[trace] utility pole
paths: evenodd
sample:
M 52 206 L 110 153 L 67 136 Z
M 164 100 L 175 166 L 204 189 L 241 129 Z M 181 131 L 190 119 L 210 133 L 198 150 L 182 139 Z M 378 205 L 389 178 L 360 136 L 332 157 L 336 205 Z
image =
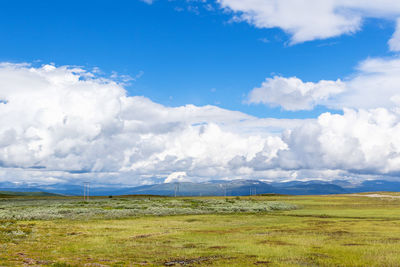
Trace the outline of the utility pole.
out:
M 174 197 L 178 196 L 177 195 L 177 185 L 175 182 L 174 187 Z
M 84 191 L 83 195 L 84 201 L 89 201 L 90 191 L 90 184 L 89 182 L 85 182 L 84 185 Z
M 226 185 L 223 184 L 219 184 L 219 186 L 223 189 L 224 195 L 225 198 L 227 195 Z
M 179 182 L 177 182 L 176 184 L 175 182 L 174 189 L 174 195 L 176 198 L 179 193 Z
M 250 196 L 256 196 L 256 188 L 250 188 Z

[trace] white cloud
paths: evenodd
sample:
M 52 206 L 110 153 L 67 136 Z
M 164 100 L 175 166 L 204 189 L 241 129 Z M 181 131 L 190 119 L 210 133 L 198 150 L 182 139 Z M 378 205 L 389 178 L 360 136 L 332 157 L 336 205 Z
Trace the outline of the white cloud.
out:
M 400 18 L 398 18 L 397 21 L 396 25 L 396 29 L 392 37 L 388 42 L 390 50 L 395 52 L 400 51 Z
M 266 79 L 266 81 L 262 83 L 261 87 L 253 89 L 250 93 L 248 99 L 248 103 L 260 103 L 267 104 L 271 106 L 280 106 L 286 110 L 296 111 L 297 110 L 311 110 L 317 104 L 322 104 L 332 96 L 340 93 L 344 91 L 344 83 L 339 80 L 335 81 L 326 81 L 322 80 L 317 83 L 307 82 L 303 82 L 299 79 L 295 77 L 287 78 L 276 76 L 275 77 Z
M 253 89 L 249 94 L 248 99 L 248 103 L 260 103 L 272 106 L 280 106 L 286 110 L 310 110 L 317 105 L 323 105 L 334 109 L 353 108 L 360 108 L 367 109 L 384 107 L 390 109 L 399 107 L 400 101 L 400 58 L 394 57 L 392 58 L 370 58 L 360 63 L 357 68 L 356 72 L 342 81 L 339 79 L 335 81 L 323 80 L 315 83 L 311 82 L 305 82 L 295 77 L 288 78 L 277 76 L 272 78 L 268 78 L 262 83 L 261 87 Z
M 317 178 L 325 179 L 343 177 L 361 178 L 365 175 L 394 175 L 400 171 L 400 113 L 395 109 L 382 108 L 376 109 L 345 109 L 344 115 L 323 114 L 316 120 L 260 119 L 238 112 L 226 110 L 213 106 L 198 107 L 189 105 L 171 108 L 155 103 L 145 97 L 129 96 L 121 85 L 110 80 L 98 77 L 80 68 L 46 65 L 36 68 L 28 65 L 4 64 L 0 65 L 0 99 L 4 100 L 0 105 L 0 181 L 29 182 L 49 184 L 62 181 L 71 182 L 77 179 L 91 180 L 95 183 L 111 183 L 134 184 L 169 181 L 202 181 L 210 179 L 256 178 L 269 180 Z M 369 70 L 382 70 L 381 75 L 394 75 L 397 71 L 397 65 L 389 61 L 377 61 L 369 60 L 360 66 L 360 71 L 369 77 Z M 298 100 L 307 106 L 326 93 L 315 84 L 308 86 L 295 81 L 312 92 L 306 101 Z
M 362 179 L 363 175 L 371 176 L 382 175 L 397 175 L 400 171 L 400 113 L 381 108 L 380 109 L 362 110 L 345 109 L 343 115 L 326 113 L 321 115 L 317 120 L 305 123 L 301 126 L 285 132 L 280 140 L 274 140 L 254 156 L 247 159 L 237 156 L 231 160 L 230 165 L 231 169 L 241 169 L 246 168 L 252 172 L 260 174 L 264 171 L 281 171 L 280 175 L 285 175 L 289 180 L 292 176 L 299 179 L 313 177 L 326 180 L 344 177 L 351 179 Z M 274 175 L 264 173 L 268 178 Z M 282 145 L 278 145 L 280 141 Z
M 191 181 L 187 179 L 187 175 L 186 172 L 173 172 L 165 179 L 164 183 L 181 182 L 182 182 Z
M 334 169 L 343 170 L 354 173 L 383 174 L 398 173 L 400 170 L 400 126 L 400 118 L 399 113 L 380 108 L 381 109 L 363 110 L 356 111 L 346 108 L 343 115 L 335 115 L 328 113 L 322 114 L 317 121 L 305 125 L 287 133 L 283 139 L 291 150 L 282 151 L 277 158 L 276 164 L 285 169 Z
M 370 18 L 382 18 L 392 20 L 400 15 L 400 2 L 396 0 L 383 0 L 379 1 L 373 0 L 286 0 L 217 0 L 221 7 L 234 13 L 235 15 L 235 20 L 242 20 L 261 28 L 270 28 L 279 27 L 292 36 L 292 43 L 298 43 L 318 39 L 324 39 L 341 35 L 354 33 L 361 28 L 363 19 Z
M 228 169 L 228 162 L 237 155 L 249 158 L 264 148 L 266 142 L 265 138 L 271 135 L 276 135 L 284 129 L 299 125 L 302 121 L 296 120 L 258 119 L 243 113 L 221 109 L 214 106 L 197 107 L 192 105 L 170 108 L 155 103 L 144 97 L 129 97 L 121 85 L 79 68 L 47 65 L 37 68 L 26 65 L 2 63 L 0 67 L 0 115 L 0 165 L 4 168 L 40 172 L 71 172 L 76 174 L 67 177 L 86 177 L 84 173 L 109 173 L 117 182 L 133 183 L 142 182 L 148 177 L 165 177 L 174 172 L 187 172 L 188 177 L 215 177 L 235 175 Z M 275 137 L 278 142 L 280 137 Z
M 357 68 L 357 72 L 346 80 L 346 92 L 338 96 L 336 100 L 332 101 L 332 105 L 338 107 L 365 108 L 378 108 L 380 107 L 393 108 L 397 107 L 400 102 L 398 102 L 400 95 L 400 58 L 397 57 L 393 58 L 371 58 L 361 62 Z

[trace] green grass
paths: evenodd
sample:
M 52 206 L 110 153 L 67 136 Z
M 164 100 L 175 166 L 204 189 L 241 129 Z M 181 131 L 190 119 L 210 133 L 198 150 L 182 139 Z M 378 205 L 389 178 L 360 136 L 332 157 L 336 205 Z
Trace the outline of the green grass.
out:
M 3 218 L 0 222 L 0 266 L 48 265 L 53 266 L 136 266 L 144 265 L 155 266 L 195 266 L 199 265 L 218 266 L 392 266 L 400 266 L 400 199 L 374 198 L 340 195 L 336 196 L 267 196 L 237 199 L 233 198 L 146 198 L 96 199 L 87 203 L 71 198 L 27 199 L 8 199 L 0 200 L 0 205 L 6 213 L 20 214 L 34 208 L 57 206 L 59 210 L 66 209 L 80 211 L 59 217 L 37 217 L 29 215 L 20 219 Z M 139 213 L 114 214 L 90 212 L 98 209 L 107 211 L 133 210 Z M 151 207 L 162 212 L 155 215 L 148 211 Z

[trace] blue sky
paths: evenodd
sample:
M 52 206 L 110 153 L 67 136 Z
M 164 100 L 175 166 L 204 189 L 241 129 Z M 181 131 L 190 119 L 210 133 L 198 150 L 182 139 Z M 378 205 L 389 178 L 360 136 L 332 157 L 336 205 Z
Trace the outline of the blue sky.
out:
M 400 168 L 400 4 L 397 0 L 303 0 L 172 0 L 88 1 L 15 1 L 0 2 L 0 182 L 50 183 L 78 183 L 91 179 L 98 184 L 127 184 L 132 185 L 176 181 L 206 181 L 212 179 L 257 179 L 270 181 L 319 179 L 323 180 L 342 179 L 352 181 L 383 178 L 398 179 Z
M 388 50 L 387 41 L 393 33 L 395 25 L 393 22 L 368 18 L 358 33 L 293 45 L 289 45 L 290 36 L 279 28 L 260 29 L 244 22 L 232 23 L 232 16 L 211 2 L 213 10 L 207 10 L 202 3 L 182 1 L 167 1 L 159 0 L 150 5 L 140 1 L 57 1 L 7 1 L 1 4 L 0 26 L 0 61 L 54 63 L 58 65 L 78 65 L 87 68 L 97 67 L 109 75 L 113 71 L 134 77 L 141 76 L 126 87 L 131 95 L 143 95 L 159 103 L 170 106 L 178 106 L 187 104 L 204 105 L 210 104 L 229 109 L 242 111 L 260 117 L 296 118 L 315 117 L 329 108 L 320 107 L 313 111 L 287 112 L 279 108 L 273 108 L 263 105 L 249 105 L 243 103 L 250 90 L 260 85 L 265 78 L 276 74 L 284 76 L 295 76 L 307 81 L 343 78 L 352 74 L 356 65 L 362 60 L 368 57 L 387 56 L 391 54 Z

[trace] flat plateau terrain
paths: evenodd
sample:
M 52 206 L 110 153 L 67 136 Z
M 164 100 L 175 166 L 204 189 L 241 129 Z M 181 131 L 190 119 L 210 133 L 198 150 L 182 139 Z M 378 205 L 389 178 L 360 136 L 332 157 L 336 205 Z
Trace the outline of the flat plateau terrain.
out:
M 56 197 L 21 197 L 0 195 L 0 266 L 202 266 L 400 266 L 400 193 L 376 192 L 365 194 L 318 196 L 283 196 L 223 197 L 166 198 L 145 196 L 99 197 L 85 202 L 78 198 Z

